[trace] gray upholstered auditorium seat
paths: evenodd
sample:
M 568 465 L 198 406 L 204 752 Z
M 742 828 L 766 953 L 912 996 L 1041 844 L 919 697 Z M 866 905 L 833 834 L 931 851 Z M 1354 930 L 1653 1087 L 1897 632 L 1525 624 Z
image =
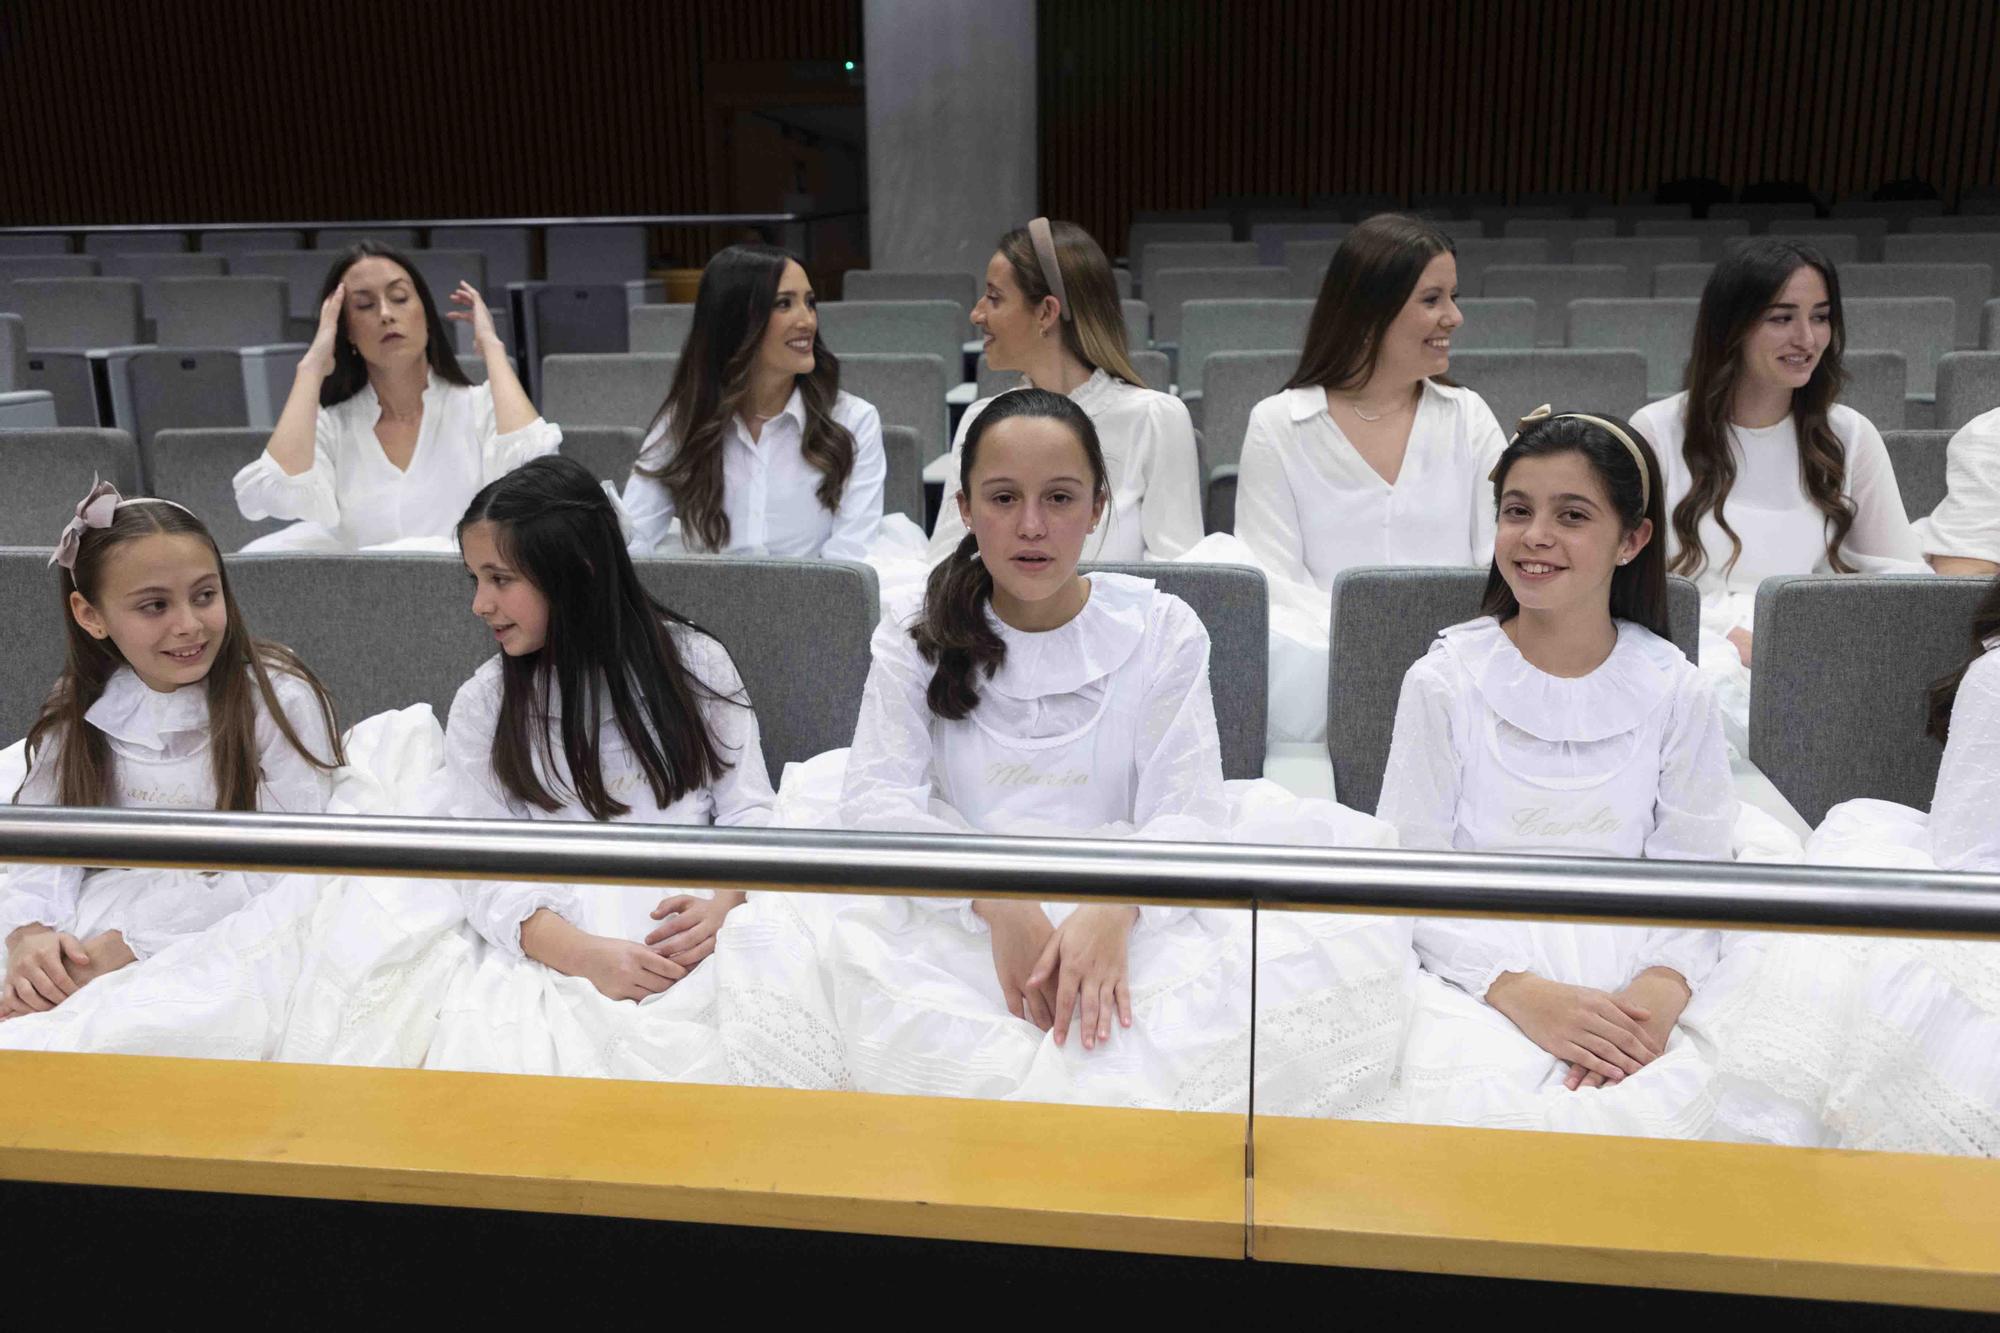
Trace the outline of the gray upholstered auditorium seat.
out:
M 1901 297 L 1852 297 L 1843 289 L 1843 310 L 1847 347 L 1901 351 L 1905 358 L 1908 376 L 1906 392 L 1910 396 L 1928 400 L 1935 392 L 1938 359 L 1955 346 L 1956 304 L 1947 296 Z
M 138 441 L 143 473 L 149 485 L 155 483 L 149 453 L 156 434 L 163 429 L 243 428 L 251 426 L 244 374 L 244 359 L 235 349 L 222 347 L 143 350 L 125 361 L 119 372 L 125 387 L 119 424 Z
M 1978 347 L 1982 307 L 1994 294 L 1994 270 L 1989 264 L 1850 264 L 1839 271 L 1843 300 L 1871 298 L 1943 296 L 1954 300 L 1953 345 L 1962 348 Z
M 843 281 L 843 302 L 950 301 L 959 307 L 962 321 L 979 297 L 981 280 L 969 272 L 901 271 L 858 269 L 846 272 Z
M 666 396 L 679 358 L 674 355 L 651 353 L 590 353 L 547 356 L 543 361 L 539 407 L 545 419 L 563 426 L 648 427 Z
M 1137 270 L 1143 252 L 1148 246 L 1164 243 L 1226 243 L 1233 240 L 1233 227 L 1226 220 L 1165 221 L 1134 221 L 1129 228 L 1124 252 L 1129 269 Z
M 1906 513 L 1912 521 L 1929 515 L 1945 497 L 1947 490 L 1947 447 L 1953 432 L 1949 430 L 1883 431 L 1884 440 Z
M 1221 351 L 1254 350 L 1287 350 L 1296 352 L 1303 347 L 1306 327 L 1315 302 L 1308 300 L 1197 299 L 1182 304 L 1177 377 L 1184 386 L 1199 386 L 1202 382 L 1202 368 L 1210 354 Z M 1184 397 L 1191 390 L 1183 388 Z
M 1569 263 L 1574 242 L 1589 237 L 1610 237 L 1616 234 L 1617 224 L 1609 219 L 1590 219 L 1576 218 L 1544 219 L 1517 217 L 1504 223 L 1501 235 L 1508 238 L 1538 238 L 1547 240 L 1550 245 L 1550 263 Z
M 85 253 L 102 256 L 124 254 L 170 252 L 184 251 L 187 247 L 185 234 L 171 231 L 112 231 L 87 233 L 84 237 L 82 248 Z
M 1634 227 L 1640 222 L 1692 220 L 1692 205 L 1686 203 L 1668 204 L 1645 203 L 1633 204 L 1596 205 L 1584 209 L 1585 218 L 1609 218 L 1617 224 L 1617 237 L 1634 237 Z
M 1133 295 L 1133 278 L 1129 269 L 1123 266 L 1114 268 L 1113 273 L 1114 285 L 1118 295 L 1122 299 L 1130 299 Z
M 627 311 L 629 350 L 638 353 L 666 353 L 678 355 L 682 351 L 693 322 L 694 305 L 690 303 L 644 304 L 631 306 Z
M 1939 217 L 1917 217 L 1909 219 L 1909 234 L 2000 233 L 2000 216 L 1996 216 L 1996 211 L 2000 211 L 2000 200 L 1991 201 L 1994 207 L 1984 214 L 1975 213 L 1965 205 L 1971 202 L 1969 197 L 1961 203 L 1962 213 Z
M 1254 242 L 1170 242 L 1149 244 L 1136 260 L 1139 283 L 1138 293 L 1158 311 L 1161 300 L 1153 287 L 1160 272 L 1172 269 L 1252 268 L 1261 266 L 1260 247 Z
M 80 490 L 55 519 L 47 532 L 29 536 L 13 532 L 4 498 L 0 496 L 0 616 L 18 631 L 10 636 L 5 670 L 0 672 L 0 746 L 11 745 L 25 736 L 64 663 L 65 645 L 56 619 L 61 609 L 57 571 L 48 566 L 49 552 L 66 516 L 72 512 Z M 11 799 L 11 792 L 0 792 L 0 799 Z M 0 458 L 6 457 L 4 443 L 0 443 Z
M 1440 630 L 1476 617 L 1489 571 L 1482 568 L 1424 567 L 1373 567 L 1342 571 L 1333 586 L 1328 691 L 1328 743 L 1340 802 L 1364 812 L 1375 812 L 1393 736 L 1394 717 L 1404 675 L 1428 650 Z M 1674 575 L 1669 580 L 1669 619 L 1673 640 L 1694 661 L 1699 637 L 1699 595 L 1692 582 Z
M 1550 264 L 1546 265 L 1500 265 L 1486 269 L 1481 295 L 1491 298 L 1528 298 L 1537 302 L 1537 344 L 1544 347 L 1563 347 L 1567 331 L 1569 302 L 1581 299 L 1620 299 L 1626 295 L 1627 270 L 1615 265 Z
M 1155 271 L 1146 295 L 1153 320 L 1153 337 L 1156 346 L 1178 345 L 1184 304 L 1194 300 L 1284 300 L 1292 295 L 1292 276 L 1287 269 L 1258 267 L 1221 267 L 1213 268 L 1168 268 Z M 1183 380 L 1189 377 L 1177 368 L 1176 377 Z
M 1709 219 L 1705 220 L 1652 220 L 1635 223 L 1632 234 L 1643 237 L 1672 236 L 1695 237 L 1700 245 L 1700 259 L 1711 262 L 1718 258 L 1731 239 L 1750 234 L 1750 223 L 1742 219 Z
M 947 371 L 949 384 L 960 382 L 964 343 L 970 329 L 965 310 L 952 300 L 846 301 L 820 303 L 818 310 L 820 340 L 841 359 L 855 353 L 914 354 L 936 356 Z
M 1750 758 L 1809 823 L 1817 824 L 1831 805 L 1850 798 L 1875 797 L 1928 808 L 1942 751 L 1924 732 L 1929 684 L 1965 660 L 1970 651 L 1970 617 L 1991 580 L 1910 575 L 1807 575 L 1768 578 L 1758 588 L 1749 731 Z
M 552 283 L 577 285 L 618 284 L 646 277 L 648 269 L 647 229 L 641 225 L 611 225 L 551 226 L 544 231 L 546 277 Z
M 2000 299 L 1986 301 L 1983 309 L 1981 346 L 1988 350 L 2000 350 Z
M 551 282 L 521 289 L 527 338 L 534 358 L 587 353 L 620 353 L 628 351 L 629 300 L 626 288 L 620 284 L 567 284 Z
M 1172 373 L 1166 352 L 1149 349 L 1128 349 L 1127 355 L 1133 369 L 1140 375 L 1145 387 L 1167 393 L 1172 382 Z M 984 399 L 1021 385 L 1023 377 L 1019 372 L 994 370 L 988 363 L 986 356 L 982 351 L 977 364 L 976 390 L 978 398 Z M 1189 405 L 1191 412 L 1197 412 L 1199 405 L 1198 393 Z M 1199 425 L 1198 413 L 1195 422 Z
M 103 255 L 99 262 L 101 275 L 111 277 L 126 277 L 144 280 L 172 277 L 217 277 L 227 273 L 227 260 L 223 255 L 178 252 Z
M 416 229 L 401 227 L 368 227 L 340 226 L 320 229 L 314 233 L 314 247 L 320 250 L 344 250 L 365 240 L 406 252 L 417 247 L 419 238 Z
M 579 462 L 601 481 L 608 482 L 621 491 L 630 475 L 644 438 L 644 432 L 635 427 L 574 426 L 564 424 L 560 453 Z
M 7 304 L 22 317 L 30 346 L 24 388 L 48 391 L 53 396 L 59 421 L 68 426 L 86 427 L 115 424 L 101 419 L 92 361 L 109 362 L 125 355 L 142 342 L 139 283 L 134 279 L 83 277 L 15 280 Z
M 1882 431 L 1901 429 L 1909 420 L 1907 359 L 1900 351 L 1850 346 L 1843 353 L 1843 366 L 1847 376 L 1847 383 L 1838 400 L 1854 409 Z
M 1121 314 L 1125 326 L 1127 346 L 1132 350 L 1146 349 L 1151 344 L 1151 309 L 1146 301 L 1122 297 L 1120 302 Z M 978 336 L 975 328 L 973 338 L 968 340 L 976 340 Z
M 442 315 L 458 308 L 449 299 L 461 281 L 467 282 L 485 298 L 497 320 L 505 317 L 504 287 L 496 289 L 491 283 L 483 254 L 476 250 L 406 250 L 405 255 L 422 277 Z
M 0 475 L 6 482 L 0 489 L 0 545 L 40 545 L 45 562 L 56 537 L 96 478 L 113 482 L 123 495 L 144 495 L 138 452 L 132 436 L 120 429 L 58 428 L 0 431 Z M 17 638 L 33 637 L 22 632 Z
M 1699 262 L 1701 244 L 1695 237 L 1651 236 L 1623 236 L 1608 238 L 1585 238 L 1577 240 L 1572 247 L 1571 262 L 1577 265 L 1618 265 L 1626 271 L 1625 296 L 1642 299 L 1651 295 L 1654 267 L 1668 263 Z
M 153 494 L 182 503 L 201 517 L 224 552 L 233 552 L 254 539 L 288 526 L 287 520 L 251 520 L 243 517 L 234 499 L 233 480 L 235 473 L 262 454 L 270 434 L 268 430 L 238 427 L 218 429 L 168 429 L 153 436 L 146 450 Z
M 1504 237 L 1490 236 L 1456 241 L 1454 246 L 1459 292 L 1462 297 L 1485 296 L 1484 276 L 1488 268 L 1505 265 L 1535 265 L 1553 262 L 1552 244 L 1544 237 Z
M 1849 232 L 1825 232 L 1804 236 L 1786 237 L 1779 223 L 1779 230 L 1773 233 L 1776 239 L 1792 239 L 1809 244 L 1836 266 L 1844 266 L 1862 262 L 1862 237 Z M 1740 238 L 1730 244 L 1737 245 L 1746 243 L 1750 238 Z
M 1226 468 L 1233 472 L 1239 461 L 1251 411 L 1259 401 L 1279 392 L 1298 366 L 1298 353 L 1289 351 L 1236 351 L 1212 353 L 1204 366 L 1201 425 L 1210 476 Z
M 1955 351 L 1941 356 L 1937 368 L 1935 425 L 1942 430 L 1954 430 L 1980 414 L 2000 407 L 2000 351 Z
M 1652 298 L 1657 299 L 1699 299 L 1709 277 L 1715 266 L 1713 262 L 1667 264 L 1656 267 L 1653 274 Z
M 1209 677 L 1221 747 L 1223 772 L 1226 779 L 1249 779 L 1263 776 L 1267 742 L 1268 670 L 1268 594 L 1263 573 L 1244 566 L 1155 562 L 1093 565 L 1085 568 L 1128 574 L 1153 581 L 1160 590 L 1183 599 L 1199 617 L 1210 638 Z
M 1647 361 L 1640 352 L 1624 350 L 1542 348 L 1522 351 L 1498 350 L 1463 352 L 1452 357 L 1451 378 L 1479 393 L 1495 414 L 1504 434 L 1510 434 L 1519 418 L 1540 404 L 1549 403 L 1560 409 L 1608 412 L 1626 418 L 1647 401 Z
M 532 277 L 532 234 L 527 227 L 433 227 L 428 234 L 431 249 L 442 251 L 474 251 L 483 255 L 487 282 L 491 290 L 481 289 L 490 304 L 502 298 L 509 284 L 530 281 Z
M 19 315 L 11 313 L 0 313 L 0 392 L 16 392 L 24 390 L 27 373 L 27 337 L 25 323 Z M 4 304 L 5 292 L 0 289 L 0 304 Z
M 1814 218 L 1818 212 L 1811 202 L 1791 202 L 1749 203 L 1722 203 L 1709 206 L 1708 217 L 1712 220 L 1745 220 L 1750 223 L 1753 233 L 1763 233 L 1774 223 L 1789 220 Z
M 1267 266 L 1286 266 L 1285 250 L 1288 243 L 1303 240 L 1329 240 L 1337 243 L 1352 230 L 1352 224 L 1331 220 L 1305 222 L 1272 222 L 1253 225 L 1250 229 L 1250 242 L 1257 247 L 1259 265 Z
M 196 235 L 196 247 L 198 251 L 232 256 L 248 251 L 278 251 L 304 248 L 304 233 L 298 230 L 281 229 L 277 230 L 234 230 L 201 232 Z
M 1648 365 L 1647 393 L 1650 400 L 1668 396 L 1681 390 L 1700 301 L 1696 300 L 1631 299 L 1623 300 L 1583 299 L 1569 303 L 1567 345 L 1573 348 L 1629 348 L 1643 353 Z
M 1288 295 L 1297 299 L 1316 300 L 1331 258 L 1341 243 L 1339 239 L 1288 240 L 1282 245 L 1283 264 L 1289 274 Z
M 15 255 L 0 253 L 0 285 L 23 279 L 92 277 L 100 275 L 100 259 L 95 256 L 75 254 L 44 255 L 40 254 Z M 0 290 L 0 304 L 5 304 L 8 298 L 4 290 Z
M 1488 234 L 1485 222 L 1476 218 L 1453 218 L 1431 217 L 1425 219 L 1437 230 L 1456 242 L 1471 239 L 1484 239 Z
M 146 285 L 147 315 L 154 323 L 154 341 L 164 347 L 193 348 L 243 347 L 276 344 L 287 340 L 286 288 L 282 280 L 265 275 L 219 277 L 162 277 Z
M 885 516 L 899 513 L 905 515 L 921 530 L 925 529 L 926 511 L 922 472 L 924 463 L 921 441 L 913 427 L 886 425 L 882 433 L 887 470 L 884 486 L 883 511 Z
M 874 405 L 884 426 L 902 425 L 917 431 L 926 463 L 947 451 L 950 445 L 946 363 L 931 355 L 883 353 L 860 353 L 841 356 L 841 389 Z M 958 383 L 961 354 L 954 354 L 949 382 Z
M 12 429 L 51 429 L 59 426 L 52 395 L 44 390 L 0 390 L 0 431 Z
M 455 359 L 470 383 L 474 385 L 485 383 L 488 377 L 484 359 L 479 355 L 461 352 L 455 355 Z M 521 373 L 519 358 L 510 353 L 507 359 L 518 377 Z M 281 400 L 276 407 L 281 410 Z
M 1490 236 L 1499 236 L 1508 222 L 1514 220 L 1562 220 L 1576 218 L 1576 209 L 1554 204 L 1534 204 L 1523 201 L 1510 204 L 1481 205 L 1468 208 L 1468 215 L 1483 222 Z
M 1856 237 L 1861 260 L 1865 262 L 1879 262 L 1889 224 L 1881 218 L 1849 217 L 1788 220 L 1770 225 L 1768 235 L 1794 237 L 1812 243 L 1829 234 L 1844 234 Z
M 1843 200 L 1834 204 L 1829 210 L 1829 220 L 1879 219 L 1884 221 L 1891 232 L 1907 232 L 1914 218 L 1942 216 L 1946 210 L 1942 199 L 1917 200 Z
M 16 233 L 0 235 L 0 255 L 65 255 L 71 252 L 70 238 L 62 233 Z
M 1452 334 L 1452 352 L 1486 349 L 1531 349 L 1536 345 L 1538 305 L 1533 299 L 1465 297 L 1456 302 L 1465 321 Z
M 287 316 L 296 323 L 288 332 L 293 336 L 308 336 L 316 325 L 321 287 L 333 265 L 341 256 L 341 252 L 316 250 L 264 250 L 235 252 L 230 259 L 230 274 L 235 275 L 261 274 L 279 278 L 287 284 Z

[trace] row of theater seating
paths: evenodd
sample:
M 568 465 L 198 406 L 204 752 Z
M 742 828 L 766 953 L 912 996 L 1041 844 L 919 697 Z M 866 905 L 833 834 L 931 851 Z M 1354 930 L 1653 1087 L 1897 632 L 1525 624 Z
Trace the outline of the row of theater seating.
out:
M 1941 752 L 1922 734 L 1927 684 L 1964 659 L 1966 627 L 1987 581 L 1913 576 L 1802 576 L 1767 579 L 1757 596 L 1758 652 L 1750 722 L 1750 758 L 1809 823 L 1839 800 L 1868 795 L 1927 807 Z M 458 686 L 494 651 L 491 637 L 470 612 L 463 570 L 452 555 L 229 556 L 231 585 L 255 633 L 296 648 L 325 681 L 347 723 L 384 709 L 426 702 L 443 716 Z M 879 614 L 875 574 L 866 566 L 814 561 L 706 558 L 641 560 L 641 579 L 663 602 L 703 626 L 730 648 L 757 708 L 770 771 L 849 742 L 869 664 L 868 643 Z M 1439 629 L 1474 616 L 1486 575 L 1477 569 L 1393 568 L 1347 571 L 1333 590 L 1328 747 L 1341 800 L 1372 812 L 1388 752 L 1400 680 Z M 1106 566 L 1145 576 L 1190 603 L 1210 632 L 1215 700 L 1226 776 L 1259 777 L 1265 760 L 1267 601 L 1262 574 L 1238 566 Z M 44 550 L 0 549 L 0 613 L 20 629 L 0 681 L 0 741 L 23 734 L 61 662 L 60 613 Z M 1672 637 L 1693 656 L 1700 604 L 1692 584 L 1675 577 L 1670 590 Z

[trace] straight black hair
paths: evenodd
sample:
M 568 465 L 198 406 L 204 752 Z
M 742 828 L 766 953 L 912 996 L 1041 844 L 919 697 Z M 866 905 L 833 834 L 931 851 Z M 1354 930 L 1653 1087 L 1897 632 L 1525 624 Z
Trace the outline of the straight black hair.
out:
M 2000 576 L 1995 576 L 1986 596 L 1975 610 L 1971 625 L 1971 653 L 1964 663 L 1931 685 L 1928 692 L 1927 734 L 1941 742 L 1948 741 L 1951 714 L 1960 685 L 1971 664 L 1987 653 L 1986 642 L 2000 635 Z
M 489 484 L 474 497 L 457 527 L 459 541 L 473 524 L 491 523 L 499 552 L 549 603 L 545 646 L 534 653 L 503 657 L 503 692 L 493 752 L 494 772 L 510 795 L 545 811 L 558 810 L 570 795 L 596 820 L 610 820 L 631 810 L 609 792 L 603 778 L 597 739 L 607 705 L 662 808 L 718 778 L 728 767 L 700 713 L 699 699 L 719 697 L 685 668 L 669 625 L 693 626 L 654 600 L 639 583 L 609 497 L 588 470 L 573 459 L 553 454 L 532 460 Z M 554 773 L 548 705 L 552 685 L 560 702 L 562 745 L 573 793 L 552 793 L 537 774 L 534 759 L 539 754 L 548 773 Z
M 382 258 L 397 265 L 406 272 L 423 311 L 427 338 L 426 356 L 431 374 L 451 384 L 470 388 L 470 382 L 456 359 L 451 334 L 420 271 L 404 254 L 373 240 L 363 239 L 347 249 L 329 270 L 320 290 L 319 300 L 323 304 L 355 264 L 366 258 Z M 367 384 L 367 364 L 346 332 L 346 312 L 340 314 L 340 330 L 335 340 L 335 367 L 321 385 L 320 406 L 329 407 L 349 399 Z

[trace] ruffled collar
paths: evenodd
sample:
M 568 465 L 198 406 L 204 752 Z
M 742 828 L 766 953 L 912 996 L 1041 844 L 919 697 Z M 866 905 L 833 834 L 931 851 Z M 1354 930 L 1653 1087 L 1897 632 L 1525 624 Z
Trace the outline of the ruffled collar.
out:
M 168 735 L 204 731 L 209 724 L 205 682 L 194 683 L 170 692 L 159 692 L 146 685 L 129 666 L 122 666 L 109 678 L 102 696 L 86 711 L 86 722 L 110 738 L 156 752 L 164 752 Z
M 1094 415 L 1119 383 L 1101 368 L 1095 368 L 1088 379 L 1079 385 L 1067 395 L 1089 415 Z
M 1144 638 L 1155 593 L 1153 581 L 1122 574 L 1100 572 L 1087 575 L 1092 592 L 1083 609 L 1069 623 L 1050 631 L 1021 631 L 1003 623 L 988 606 L 984 612 L 1006 647 L 1006 658 L 996 675 L 980 686 L 1020 701 L 1073 693 L 1116 672 L 1130 660 Z
M 1587 677 L 1566 678 L 1549 675 L 1529 663 L 1493 617 L 1482 618 L 1443 630 L 1440 637 L 1446 651 L 1465 669 L 1485 704 L 1513 727 L 1549 742 L 1595 742 L 1632 731 L 1668 699 L 1681 672 L 1693 669 L 1678 648 L 1633 622 L 1617 621 L 1618 639 L 1609 658 Z

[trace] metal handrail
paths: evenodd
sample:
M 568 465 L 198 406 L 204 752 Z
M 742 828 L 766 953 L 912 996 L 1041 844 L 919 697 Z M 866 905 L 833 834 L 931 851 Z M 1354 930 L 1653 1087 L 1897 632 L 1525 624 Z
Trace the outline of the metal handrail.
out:
M 1209 906 L 1658 922 L 2000 938 L 2000 875 L 1780 865 L 1167 843 L 1145 841 L 516 821 L 164 811 L 0 806 L 0 860 L 69 864 L 745 888 L 904 895 L 1101 899 Z
M 738 213 L 702 213 L 484 218 L 278 220 L 242 222 L 64 225 L 60 224 L 0 226 L 0 234 L 87 234 L 105 232 L 208 232 L 409 227 L 413 228 L 503 226 L 534 227 L 585 225 L 651 225 L 655 226 L 762 225 L 812 222 L 866 213 L 864 208 L 802 212 Z

